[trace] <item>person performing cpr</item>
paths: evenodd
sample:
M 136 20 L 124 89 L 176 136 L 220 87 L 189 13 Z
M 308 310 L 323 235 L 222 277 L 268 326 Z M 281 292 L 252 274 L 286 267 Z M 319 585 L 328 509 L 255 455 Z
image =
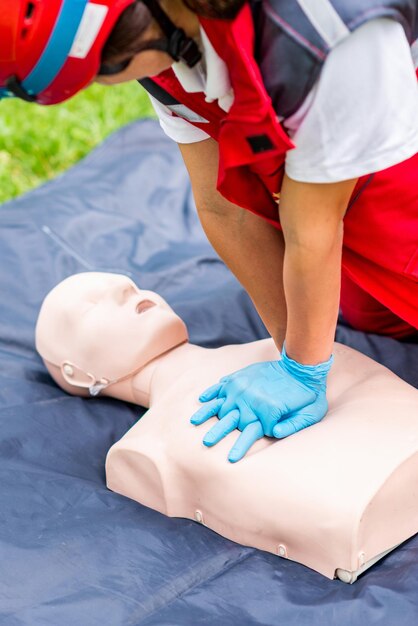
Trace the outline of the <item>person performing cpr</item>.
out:
M 43 104 L 61 103 L 95 80 L 107 85 L 138 79 L 149 93 L 164 131 L 178 143 L 190 176 L 200 220 L 211 243 L 248 292 L 283 358 L 259 362 L 216 381 L 199 397 L 204 404 L 193 420 L 197 424 L 217 415 L 221 431 L 209 446 L 237 428 L 245 434 L 243 449 L 237 450 L 238 459 L 261 434 L 282 439 L 321 420 L 327 411 L 326 389 L 339 306 L 353 328 L 401 339 L 417 337 L 418 321 L 418 94 L 416 68 L 418 25 L 417 0 L 230 0 L 44 0 L 7 2 L 0 0 L 0 94 Z

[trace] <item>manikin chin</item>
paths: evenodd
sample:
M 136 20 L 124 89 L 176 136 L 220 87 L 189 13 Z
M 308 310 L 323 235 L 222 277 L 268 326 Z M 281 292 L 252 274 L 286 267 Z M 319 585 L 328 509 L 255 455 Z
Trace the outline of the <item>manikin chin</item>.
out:
M 385 368 L 348 347 L 335 344 L 335 360 L 328 381 L 329 412 L 321 422 L 281 441 L 267 438 L 258 441 L 242 461 L 232 465 L 226 458 L 238 434 L 235 430 L 213 448 L 206 448 L 201 441 L 217 417 L 198 427 L 191 425 L 190 416 L 199 408 L 198 395 L 222 376 L 255 362 L 280 358 L 272 339 L 209 350 L 189 343 L 185 324 L 159 295 L 139 289 L 127 276 L 101 273 L 81 273 L 67 278 L 47 295 L 40 312 L 36 330 L 36 346 L 52 377 L 67 393 L 83 396 L 110 396 L 142 405 L 150 410 L 108 451 L 106 463 L 107 487 L 169 516 L 184 517 L 198 521 L 231 540 L 299 562 L 329 577 L 351 582 L 378 559 L 418 531 L 418 501 L 411 486 L 418 484 L 418 391 Z

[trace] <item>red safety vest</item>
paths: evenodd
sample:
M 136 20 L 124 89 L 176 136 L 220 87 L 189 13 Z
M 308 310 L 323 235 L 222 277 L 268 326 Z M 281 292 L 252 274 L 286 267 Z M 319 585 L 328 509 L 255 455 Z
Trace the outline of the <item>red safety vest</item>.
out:
M 223 196 L 232 202 L 259 215 L 274 225 L 280 227 L 275 195 L 280 191 L 286 152 L 294 146 L 279 122 L 263 83 L 259 68 L 253 55 L 254 29 L 250 7 L 246 4 L 233 22 L 200 18 L 202 25 L 214 48 L 227 65 L 234 94 L 234 102 L 228 114 L 215 103 L 206 103 L 204 93 L 188 93 L 183 89 L 171 69 L 152 79 L 164 91 L 207 121 L 192 123 L 216 139 L 219 145 L 219 168 L 217 188 Z M 362 288 L 401 318 L 418 329 L 418 154 L 410 159 L 387 170 L 360 178 L 355 189 L 344 220 L 343 270 Z

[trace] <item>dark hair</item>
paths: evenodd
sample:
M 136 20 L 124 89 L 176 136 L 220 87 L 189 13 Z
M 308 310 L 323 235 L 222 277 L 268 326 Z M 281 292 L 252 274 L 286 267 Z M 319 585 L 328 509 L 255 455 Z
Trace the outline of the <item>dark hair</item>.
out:
M 128 57 L 137 53 L 142 49 L 141 44 L 141 38 L 144 33 L 152 23 L 152 18 L 144 3 L 136 1 L 124 10 L 115 25 L 102 51 L 102 63 L 111 64 L 123 57 Z M 233 19 L 237 14 L 241 7 L 245 4 L 246 0 L 183 0 L 185 5 L 189 7 L 194 12 L 205 17 L 224 19 Z
M 111 64 L 115 61 L 119 60 L 121 56 L 128 56 L 136 54 L 139 50 L 139 41 L 152 22 L 152 18 L 146 6 L 141 2 L 135 2 L 124 10 L 118 19 L 102 50 L 101 61 L 105 64 Z
M 233 19 L 245 3 L 247 0 L 184 0 L 184 3 L 195 12 L 199 15 L 206 17 L 224 19 Z

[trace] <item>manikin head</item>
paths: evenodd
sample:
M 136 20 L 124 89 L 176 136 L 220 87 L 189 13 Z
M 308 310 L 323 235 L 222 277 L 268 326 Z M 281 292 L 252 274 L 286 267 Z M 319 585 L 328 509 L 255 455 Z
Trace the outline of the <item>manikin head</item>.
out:
M 163 299 L 154 292 L 141 290 L 125 275 L 90 272 L 73 275 L 58 284 L 46 297 L 41 308 L 36 327 L 36 347 L 51 375 L 60 386 L 70 393 L 78 395 L 96 395 L 118 381 L 130 378 L 157 357 L 187 341 L 188 337 L 186 326 Z

